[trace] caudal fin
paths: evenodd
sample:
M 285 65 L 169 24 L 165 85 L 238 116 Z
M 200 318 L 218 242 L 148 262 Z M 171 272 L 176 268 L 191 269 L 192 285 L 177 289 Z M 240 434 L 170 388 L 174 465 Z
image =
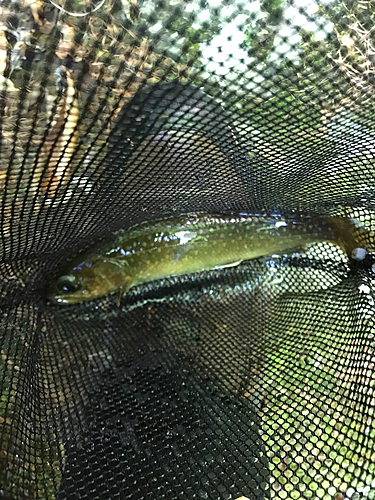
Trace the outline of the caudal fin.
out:
M 333 230 L 335 235 L 336 242 L 346 254 L 349 259 L 356 258 L 355 256 L 359 253 L 354 251 L 359 248 L 363 248 L 367 252 L 372 252 L 375 248 L 375 233 L 366 229 L 357 222 L 350 218 L 334 216 L 327 219 Z

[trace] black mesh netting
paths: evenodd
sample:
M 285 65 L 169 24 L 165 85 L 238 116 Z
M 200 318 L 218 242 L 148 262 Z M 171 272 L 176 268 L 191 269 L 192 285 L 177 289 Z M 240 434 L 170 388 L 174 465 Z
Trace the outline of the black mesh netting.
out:
M 374 351 L 375 347 L 373 245 L 375 172 L 373 2 L 297 2 L 273 0 L 222 2 L 127 0 L 90 1 L 6 0 L 0 4 L 0 187 L 1 198 L 0 329 L 0 497 L 7 499 L 162 499 L 257 500 L 269 498 L 343 500 L 375 497 Z M 45 291 L 71 257 L 135 225 L 192 213 L 310 218 L 340 216 L 350 218 L 366 229 L 368 254 L 362 262 L 347 258 L 337 245 L 319 242 L 300 252 L 266 256 L 231 267 L 148 282 L 130 289 L 120 300 L 113 294 L 69 306 L 49 302 Z

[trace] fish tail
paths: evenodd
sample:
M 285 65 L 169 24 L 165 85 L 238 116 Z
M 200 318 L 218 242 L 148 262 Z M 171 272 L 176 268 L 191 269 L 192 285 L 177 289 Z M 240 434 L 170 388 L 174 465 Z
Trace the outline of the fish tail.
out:
M 362 226 L 358 225 L 358 222 L 350 218 L 335 216 L 333 217 L 325 218 L 333 230 L 335 238 L 335 242 L 346 254 L 350 260 L 356 255 L 356 249 L 361 248 L 369 252 L 373 250 L 375 245 L 375 233 L 366 229 Z

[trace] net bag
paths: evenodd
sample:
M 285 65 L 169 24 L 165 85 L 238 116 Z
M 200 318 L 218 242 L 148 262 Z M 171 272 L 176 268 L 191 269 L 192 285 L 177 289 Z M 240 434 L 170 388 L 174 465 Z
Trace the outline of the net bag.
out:
M 373 26 L 374 8 L 371 2 L 327 2 L 309 5 L 275 1 L 220 3 L 213 2 L 128 0 L 92 2 L 4 1 L 0 8 L 0 255 L 0 499 L 207 499 L 212 500 L 315 499 L 334 500 L 375 498 L 373 398 L 374 302 L 373 228 L 374 222 Z M 67 263 L 83 250 L 98 248 L 141 223 L 150 228 L 184 214 L 225 214 L 234 217 L 292 217 L 312 223 L 320 218 L 345 217 L 366 235 L 366 258 L 349 258 L 338 245 L 322 241 L 288 252 L 272 253 L 231 266 L 143 282 L 122 295 L 108 294 L 70 305 L 51 302 L 48 291 Z

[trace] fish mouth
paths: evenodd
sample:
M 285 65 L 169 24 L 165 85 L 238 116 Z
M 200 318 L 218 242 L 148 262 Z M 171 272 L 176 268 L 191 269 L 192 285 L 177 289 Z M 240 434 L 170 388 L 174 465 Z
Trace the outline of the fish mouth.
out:
M 95 295 L 91 293 L 88 293 L 87 289 L 83 288 L 74 292 L 67 293 L 63 293 L 58 289 L 56 285 L 54 285 L 48 289 L 46 296 L 48 302 L 52 304 L 65 305 L 72 305 L 86 302 L 91 301 L 101 295 Z
M 68 305 L 74 303 L 72 300 L 68 300 L 62 296 L 48 296 L 47 300 L 52 304 L 61 304 Z
M 80 295 L 72 293 L 68 294 L 63 294 L 58 290 L 56 286 L 51 286 L 47 291 L 46 297 L 48 302 L 52 304 L 59 304 L 68 305 L 81 302 L 85 299 Z
M 64 304 L 68 305 L 68 304 L 72 303 L 71 297 L 64 296 L 58 293 L 47 293 L 47 301 L 52 304 Z

